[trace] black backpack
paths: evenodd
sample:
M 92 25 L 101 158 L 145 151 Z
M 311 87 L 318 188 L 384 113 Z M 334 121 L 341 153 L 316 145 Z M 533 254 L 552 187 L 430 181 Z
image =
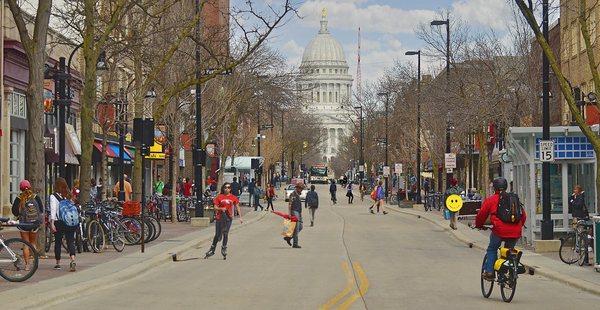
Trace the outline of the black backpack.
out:
M 497 208 L 496 215 L 502 222 L 510 224 L 515 224 L 520 222 L 522 218 L 523 214 L 523 207 L 519 199 L 518 195 L 511 193 L 507 193 L 505 192 L 500 194 L 499 204 Z

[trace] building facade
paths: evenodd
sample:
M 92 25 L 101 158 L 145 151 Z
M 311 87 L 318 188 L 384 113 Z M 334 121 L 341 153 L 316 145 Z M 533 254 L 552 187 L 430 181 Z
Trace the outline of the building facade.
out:
M 320 30 L 305 49 L 300 67 L 300 77 L 297 81 L 297 87 L 306 103 L 306 110 L 322 123 L 323 127 L 321 153 L 324 160 L 328 161 L 337 155 L 344 136 L 348 135 L 351 115 L 348 110 L 353 108 L 349 105 L 352 92 L 353 77 L 348 73 L 349 67 L 342 46 L 329 32 L 326 12 L 323 11 Z

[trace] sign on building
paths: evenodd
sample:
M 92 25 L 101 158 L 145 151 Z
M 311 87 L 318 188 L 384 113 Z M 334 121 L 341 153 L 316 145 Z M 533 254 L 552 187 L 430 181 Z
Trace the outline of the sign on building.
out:
M 554 160 L 554 141 L 550 140 L 541 140 L 540 143 L 540 148 L 539 157 L 540 161 L 545 162 L 553 162 Z
M 397 163 L 395 164 L 395 168 L 394 170 L 396 174 L 402 174 L 403 172 L 403 167 L 401 163 Z
M 390 176 L 390 166 L 384 166 L 383 169 L 383 175 L 386 177 Z

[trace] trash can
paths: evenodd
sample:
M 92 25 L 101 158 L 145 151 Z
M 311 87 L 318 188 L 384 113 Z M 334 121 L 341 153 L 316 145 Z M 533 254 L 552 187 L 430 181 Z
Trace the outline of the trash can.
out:
M 594 267 L 597 272 L 600 272 L 600 220 L 600 216 L 593 216 L 592 218 L 593 222 L 594 238 Z

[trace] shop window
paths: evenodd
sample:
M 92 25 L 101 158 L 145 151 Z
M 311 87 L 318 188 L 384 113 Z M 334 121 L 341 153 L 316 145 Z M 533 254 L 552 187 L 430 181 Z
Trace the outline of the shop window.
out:
M 570 196 L 575 185 L 579 185 L 583 188 L 585 195 L 585 200 L 587 208 L 590 213 L 597 213 L 597 209 L 595 206 L 595 178 L 594 163 L 579 163 L 575 164 L 568 164 L 568 192 Z
M 25 155 L 24 151 L 25 141 L 25 131 L 14 130 L 11 131 L 10 140 L 9 168 L 10 188 L 9 187 L 10 194 L 10 198 L 11 202 L 20 194 L 19 185 L 20 181 L 24 178 L 24 167 Z
M 550 164 L 550 190 L 551 212 L 554 214 L 562 214 L 563 210 L 563 194 L 562 179 L 561 164 Z M 541 164 L 537 164 L 537 170 L 536 168 L 538 191 L 539 195 L 537 201 L 540 202 L 540 207 L 541 207 L 542 188 L 541 187 L 542 184 L 541 179 Z M 540 214 L 542 210 L 539 208 L 536 213 Z

